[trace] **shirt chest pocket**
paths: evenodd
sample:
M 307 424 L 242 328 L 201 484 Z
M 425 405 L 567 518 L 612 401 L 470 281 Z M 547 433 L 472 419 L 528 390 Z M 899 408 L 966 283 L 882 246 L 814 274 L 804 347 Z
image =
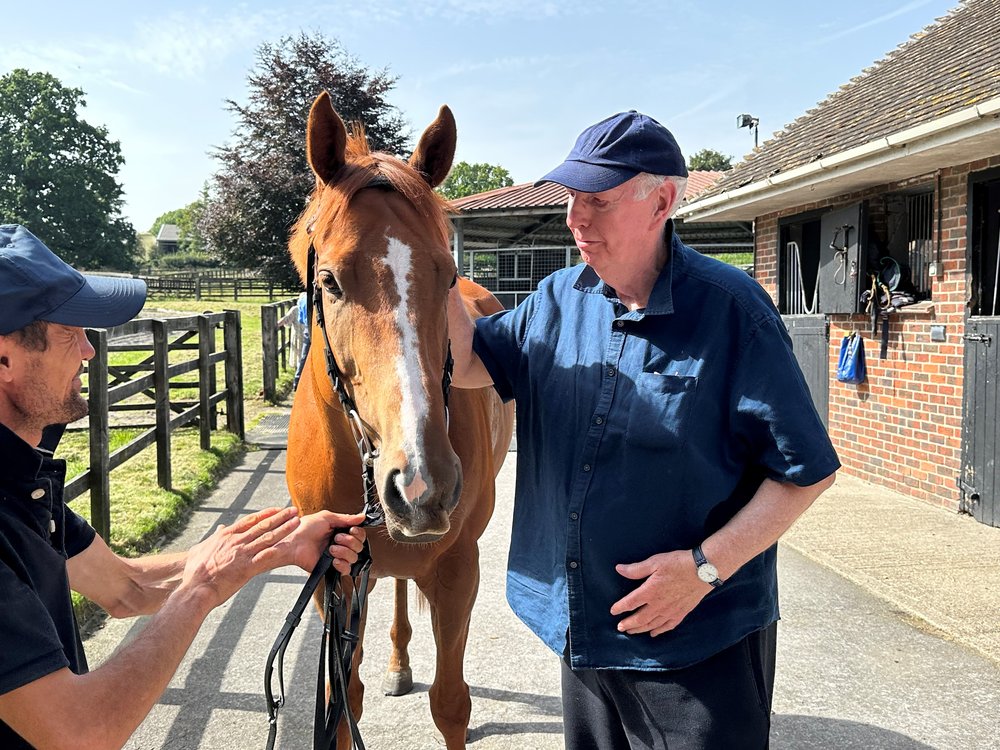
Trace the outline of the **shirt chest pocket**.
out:
M 657 373 L 640 373 L 635 384 L 635 392 L 630 406 L 625 438 L 627 444 L 644 448 L 661 449 L 677 448 L 684 442 L 691 427 L 690 412 L 696 396 L 697 376 L 664 375 Z

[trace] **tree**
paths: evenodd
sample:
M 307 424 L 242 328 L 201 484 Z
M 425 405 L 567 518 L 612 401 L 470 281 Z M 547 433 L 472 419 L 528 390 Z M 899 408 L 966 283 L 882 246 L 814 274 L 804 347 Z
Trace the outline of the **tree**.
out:
M 689 170 L 725 171 L 732 168 L 731 162 L 733 157 L 725 155 L 718 151 L 706 148 L 703 148 L 689 158 L 688 165 Z
M 77 110 L 85 105 L 83 90 L 65 87 L 49 73 L 32 73 L 24 69 L 16 69 L 0 78 L 0 216 L 4 223 L 22 223 L 68 263 L 85 268 L 110 268 L 123 270 L 133 268 L 137 245 L 134 228 L 121 214 L 124 191 L 115 178 L 124 162 L 119 142 L 109 140 L 107 129 L 89 124 L 80 118 Z
M 501 166 L 484 163 L 472 164 L 462 161 L 454 165 L 447 178 L 438 189 L 440 193 L 450 200 L 513 185 L 513 181 L 508 171 Z
M 242 105 L 227 99 L 227 109 L 235 115 L 237 123 L 231 143 L 217 150 L 216 157 L 222 166 L 212 179 L 199 227 L 209 251 L 236 266 L 261 269 L 275 280 L 298 280 L 286 250 L 289 233 L 315 183 L 305 157 L 305 130 L 310 106 L 322 89 L 328 90 L 339 113 L 346 123 L 362 122 L 371 148 L 399 155 L 408 148 L 409 135 L 401 116 L 385 97 L 398 80 L 385 70 L 371 71 L 345 52 L 337 41 L 305 33 L 258 47 L 255 66 L 248 76 L 248 102 Z
M 205 253 L 205 244 L 198 226 L 204 210 L 206 191 L 203 191 L 202 197 L 182 208 L 166 212 L 157 217 L 149 231 L 155 238 L 164 224 L 173 224 L 178 227 L 179 237 L 179 249 L 184 252 L 201 254 Z

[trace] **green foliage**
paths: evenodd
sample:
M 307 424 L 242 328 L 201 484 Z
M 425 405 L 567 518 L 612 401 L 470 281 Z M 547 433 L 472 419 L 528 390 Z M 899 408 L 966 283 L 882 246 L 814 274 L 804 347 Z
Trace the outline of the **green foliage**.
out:
M 264 44 L 258 49 L 255 67 L 248 76 L 248 97 L 246 105 L 228 99 L 227 108 L 237 119 L 233 140 L 215 153 L 221 166 L 209 186 L 209 193 L 199 225 L 208 251 L 232 266 L 259 269 L 274 280 L 293 282 L 298 280 L 286 250 L 290 228 L 300 213 L 316 181 L 305 159 L 305 134 L 309 109 L 316 96 L 326 88 L 345 123 L 362 122 L 372 149 L 400 155 L 407 148 L 409 137 L 399 112 L 385 98 L 398 80 L 385 70 L 371 71 L 345 52 L 339 43 L 318 33 L 283 38 L 275 44 Z
M 733 157 L 725 155 L 718 151 L 710 149 L 704 148 L 689 157 L 688 164 L 688 170 L 726 171 L 732 168 L 732 161 Z
M 49 73 L 32 73 L 20 68 L 0 77 L 0 216 L 5 223 L 23 223 L 65 261 L 83 268 L 132 269 L 138 248 L 134 227 L 122 217 L 123 191 L 116 178 L 123 161 L 119 142 L 109 140 L 107 130 L 82 121 L 77 110 L 85 105 L 83 90 L 65 87 Z
M 451 200 L 499 188 L 513 186 L 513 181 L 508 171 L 501 166 L 484 163 L 472 164 L 462 161 L 454 165 L 447 178 L 438 189 L 443 196 Z
M 182 250 L 177 252 L 161 256 L 156 259 L 154 265 L 156 268 L 168 270 L 179 270 L 205 268 L 217 269 L 219 265 L 218 261 L 213 258 L 201 253 L 186 252 Z
M 185 207 L 166 212 L 157 217 L 150 229 L 150 234 L 155 238 L 164 224 L 172 224 L 178 226 L 179 238 L 178 247 L 180 252 L 192 257 L 196 257 L 208 263 L 215 265 L 206 253 L 205 243 L 200 230 L 199 225 L 204 209 L 207 189 L 203 189 L 201 198 L 192 202 Z M 156 265 L 161 266 L 165 265 L 177 267 L 176 262 L 168 262 L 171 256 L 156 259 Z

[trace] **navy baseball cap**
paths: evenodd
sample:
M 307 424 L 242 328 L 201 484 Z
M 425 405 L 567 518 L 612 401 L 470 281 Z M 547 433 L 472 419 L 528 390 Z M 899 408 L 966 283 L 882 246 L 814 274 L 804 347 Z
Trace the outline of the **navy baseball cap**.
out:
M 545 182 L 554 182 L 576 191 L 592 193 L 609 190 L 620 185 L 641 173 L 647 173 L 665 176 L 687 177 L 688 173 L 681 150 L 670 131 L 647 115 L 632 110 L 614 115 L 584 130 L 564 162 L 534 183 L 536 187 Z
M 46 321 L 76 327 L 109 327 L 129 321 L 141 310 L 146 298 L 146 283 L 140 279 L 86 275 L 78 272 L 58 257 L 27 229 L 20 225 L 0 224 L 0 335 L 7 335 L 37 321 Z

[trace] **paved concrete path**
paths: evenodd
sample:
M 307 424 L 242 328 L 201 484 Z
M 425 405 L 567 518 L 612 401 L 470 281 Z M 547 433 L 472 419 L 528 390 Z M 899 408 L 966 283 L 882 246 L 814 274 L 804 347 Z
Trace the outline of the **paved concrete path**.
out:
M 1000 747 L 1000 665 L 928 626 L 908 609 L 877 596 L 785 544 L 780 553 L 782 604 L 772 746 L 777 750 L 823 749 L 982 750 Z M 290 567 L 257 579 L 211 616 L 161 701 L 127 746 L 133 750 L 206 748 L 225 750 L 263 748 L 268 729 L 262 690 L 262 668 L 270 646 L 306 575 Z M 541 645 L 511 613 L 504 600 L 503 586 L 516 454 L 511 453 L 499 480 L 497 512 L 482 542 L 482 582 L 470 636 L 466 675 L 474 698 L 469 750 L 512 748 L 562 748 L 557 658 Z M 388 654 L 389 586 L 382 582 L 371 599 L 363 678 L 370 689 L 361 728 L 369 750 L 443 748 L 429 714 L 427 689 L 432 679 L 433 648 L 428 615 L 411 606 L 414 630 L 412 657 L 415 691 L 399 699 L 382 696 L 378 687 Z M 253 451 L 194 515 L 186 533 L 171 546 L 185 547 L 203 537 L 214 525 L 255 509 L 288 502 L 283 477 L 283 450 Z M 278 747 L 295 750 L 309 748 L 319 630 L 318 617 L 308 616 L 300 626 L 286 657 L 286 678 L 290 702 L 282 712 Z M 98 664 L 143 626 L 140 621 L 111 621 L 85 643 L 93 666 Z

